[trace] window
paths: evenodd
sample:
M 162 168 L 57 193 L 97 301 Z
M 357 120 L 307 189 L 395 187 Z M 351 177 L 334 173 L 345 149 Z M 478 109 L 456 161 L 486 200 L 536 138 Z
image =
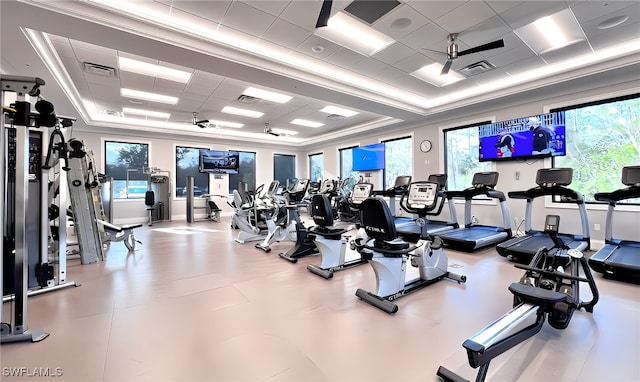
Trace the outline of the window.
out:
M 274 166 L 274 179 L 279 181 L 281 185 L 286 186 L 287 184 L 287 180 L 290 179 L 295 178 L 295 156 L 293 155 L 274 154 L 273 160 Z
M 146 170 L 149 166 L 148 157 L 149 145 L 141 143 L 134 143 L 110 141 L 105 141 L 105 175 L 113 178 L 113 192 L 114 198 L 143 198 L 148 188 L 148 175 Z
M 447 184 L 447 188 L 451 190 L 463 190 L 471 186 L 473 175 L 478 172 L 492 171 L 492 162 L 480 162 L 478 158 L 479 154 L 479 126 L 491 122 L 480 122 L 476 124 L 463 126 L 444 130 L 445 146 L 445 166 L 448 177 Z
M 358 146 L 353 146 L 351 147 L 339 149 L 340 169 L 340 179 L 344 180 L 349 179 L 349 180 L 345 186 L 345 191 L 349 192 L 353 189 L 353 185 L 359 180 L 359 173 L 352 170 L 353 160 L 353 148 Z
M 175 195 L 178 197 L 186 197 L 186 177 L 194 177 L 194 194 L 209 194 L 209 173 L 201 173 L 199 170 L 199 156 L 200 148 L 177 146 L 176 149 L 176 166 L 175 171 L 176 175 L 175 188 Z
M 563 157 L 557 157 L 553 159 L 553 167 L 568 167 L 573 169 L 573 181 L 569 187 L 584 194 L 586 202 L 595 202 L 594 194 L 598 192 L 609 192 L 625 187 L 621 182 L 621 173 L 624 166 L 640 164 L 640 93 L 628 96 L 610 99 L 558 109 L 552 111 L 565 110 L 567 155 Z M 630 200 L 626 203 L 640 203 L 638 200 Z
M 382 141 L 385 145 L 385 166 L 383 176 L 385 189 L 392 187 L 394 185 L 396 177 L 402 175 L 412 175 L 412 137 L 403 137 L 392 140 Z M 428 174 L 424 175 L 425 179 Z
M 309 155 L 309 178 L 311 182 L 316 182 L 323 179 L 323 153 L 318 153 Z
M 229 194 L 233 194 L 233 190 L 237 189 L 239 182 L 245 182 L 249 190 L 255 190 L 256 186 L 256 168 L 255 164 L 256 156 L 256 152 L 247 152 L 239 151 L 239 167 L 238 174 L 229 174 Z

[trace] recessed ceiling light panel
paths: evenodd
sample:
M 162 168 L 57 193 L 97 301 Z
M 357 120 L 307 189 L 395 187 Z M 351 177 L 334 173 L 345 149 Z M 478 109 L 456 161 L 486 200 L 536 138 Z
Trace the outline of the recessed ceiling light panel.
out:
M 155 118 L 166 119 L 170 117 L 169 113 L 147 110 L 134 108 L 124 107 L 123 106 L 122 111 L 126 117 L 129 114 L 138 115 Z
M 178 103 L 179 99 L 176 97 L 141 91 L 125 88 L 121 88 L 121 95 L 124 97 L 149 101 L 174 105 Z
M 286 103 L 292 99 L 293 97 L 286 95 L 278 93 L 257 88 L 253 87 L 248 87 L 242 94 L 252 97 L 259 98 L 278 103 Z
M 254 118 L 259 118 L 264 115 L 264 113 L 250 110 L 227 106 L 220 110 L 224 113 L 225 113 L 243 116 Z
M 289 123 L 293 124 L 308 127 L 317 128 L 323 126 L 324 124 L 322 123 L 300 119 L 295 119 Z
M 315 34 L 321 37 L 366 56 L 371 56 L 387 47 L 395 41 L 390 37 L 380 32 L 349 16 L 343 12 L 339 12 L 329 19 L 328 26 L 316 29 Z
M 427 82 L 438 87 L 443 87 L 464 79 L 464 77 L 455 71 L 451 70 L 446 74 L 441 75 L 443 65 L 439 63 L 434 63 L 425 66 L 411 73 L 411 75 L 417 78 Z
M 344 117 L 350 117 L 359 114 L 359 112 L 347 109 L 334 106 L 327 106 L 319 111 L 324 112 L 330 114 L 336 114 L 340 115 Z
M 543 17 L 529 24 L 514 30 L 517 36 L 538 55 L 546 53 L 575 43 L 586 39 L 583 31 L 571 9 L 567 9 L 548 16 Z
M 149 63 L 124 57 L 118 56 L 118 61 L 120 70 L 135 73 L 182 83 L 186 83 L 190 80 L 192 73 L 154 64 Z

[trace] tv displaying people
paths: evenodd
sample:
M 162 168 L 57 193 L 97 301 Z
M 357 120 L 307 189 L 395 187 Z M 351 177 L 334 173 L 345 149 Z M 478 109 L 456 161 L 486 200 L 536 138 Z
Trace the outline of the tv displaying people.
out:
M 200 150 L 200 172 L 204 172 L 224 174 L 237 174 L 239 166 L 239 153 L 234 151 Z
M 562 156 L 566 154 L 565 147 L 565 116 L 563 111 L 503 121 L 485 125 L 479 126 L 479 161 L 489 161 L 532 158 L 550 156 Z

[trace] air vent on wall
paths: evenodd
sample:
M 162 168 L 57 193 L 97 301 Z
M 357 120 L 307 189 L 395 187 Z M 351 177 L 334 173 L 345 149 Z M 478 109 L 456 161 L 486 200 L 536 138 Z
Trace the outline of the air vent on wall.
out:
M 117 72 L 115 68 L 103 65 L 88 62 L 84 62 L 84 71 L 88 73 L 93 74 L 99 75 L 107 77 L 113 77 L 113 78 L 117 77 Z
M 237 101 L 249 104 L 253 104 L 257 103 L 262 100 L 259 98 L 246 95 L 242 94 L 244 95 L 240 95 L 237 99 Z
M 483 60 L 478 62 L 477 62 L 460 69 L 459 72 L 467 77 L 471 77 L 491 70 L 495 68 L 495 66 L 487 61 Z

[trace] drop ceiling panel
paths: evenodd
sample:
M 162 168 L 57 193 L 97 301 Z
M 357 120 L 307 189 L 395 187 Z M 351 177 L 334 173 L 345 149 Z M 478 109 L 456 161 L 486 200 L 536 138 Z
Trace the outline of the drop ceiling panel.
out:
M 302 43 L 310 34 L 308 31 L 284 20 L 278 19 L 270 26 L 263 36 L 263 38 L 286 48 L 294 49 Z
M 385 49 L 377 53 L 373 57 L 375 59 L 390 65 L 394 64 L 409 57 L 414 54 L 414 50 L 408 47 L 401 43 L 396 42 Z
M 291 1 L 285 10 L 281 13 L 280 18 L 311 32 L 315 31 L 315 26 L 322 2 L 318 1 L 311 2 L 309 1 Z
M 171 90 L 178 93 L 182 92 L 185 88 L 185 84 L 180 82 L 165 80 L 167 79 L 156 78 L 155 81 L 154 85 L 154 89 L 166 89 Z
M 151 77 L 129 72 L 123 71 L 119 71 L 120 82 L 122 87 L 127 88 L 144 91 L 152 91 L 154 86 L 155 78 Z
M 503 67 L 528 58 L 536 57 L 536 54 L 530 49 L 525 45 L 523 44 L 512 49 L 505 50 L 501 50 L 501 53 L 491 56 L 486 59 L 497 67 Z
M 542 17 L 558 12 L 567 8 L 565 1 L 526 1 L 500 14 L 503 19 L 511 28 L 516 29 L 532 22 Z
M 231 0 L 201 1 L 202 0 L 190 1 L 182 0 L 178 2 L 171 0 L 163 0 L 164 4 L 171 5 L 190 14 L 216 22 L 220 22 L 225 15 L 231 3 Z
M 591 47 L 586 40 L 561 48 L 551 51 L 547 53 L 541 55 L 543 59 L 547 62 L 551 64 L 556 63 L 561 61 L 570 60 L 580 55 L 592 53 Z
M 638 5 L 638 1 L 584 1 L 570 7 L 579 22 L 582 23 L 598 18 L 606 19 L 613 16 L 622 15 L 633 16 L 630 13 L 622 10 L 634 4 Z
M 627 42 L 640 36 L 640 23 L 636 22 L 632 24 L 628 24 L 628 22 L 615 28 L 615 33 L 603 33 L 596 35 L 589 40 L 594 49 L 602 49 L 612 45 L 613 44 Z
M 260 10 L 271 15 L 276 17 L 282 13 L 288 5 L 289 1 L 277 0 L 239 0 L 242 2 L 252 7 Z
M 394 68 L 395 67 L 407 73 L 411 73 L 419 69 L 424 66 L 436 61 L 429 57 L 423 54 L 419 53 L 415 53 L 410 56 L 394 64 Z M 446 59 L 446 55 L 436 55 L 437 62 L 439 62 Z
M 458 7 L 463 5 L 467 1 L 431 1 L 415 0 L 411 0 L 408 5 L 416 10 L 421 14 L 432 21 L 450 12 Z
M 483 85 L 489 83 L 490 83 L 504 79 L 507 73 L 504 69 L 496 68 L 480 74 L 470 77 L 470 79 L 479 85 Z
M 324 59 L 325 60 L 334 53 L 341 49 L 341 46 L 315 35 L 309 35 L 297 48 L 296 50 L 306 55 L 316 58 Z M 315 52 L 311 50 L 315 46 L 321 46 L 325 49 L 321 52 Z
M 640 33 L 640 29 L 638 29 L 634 32 L 628 33 L 620 33 L 619 28 L 623 28 L 640 21 L 640 2 L 636 2 L 634 5 L 625 8 L 618 11 L 600 16 L 582 24 L 583 30 L 588 38 L 599 36 L 605 34 L 609 35 L 611 39 L 620 39 L 621 35 L 624 39 L 625 34 L 626 35 L 631 38 Z M 617 16 L 625 16 L 629 18 L 621 25 L 608 29 L 598 29 L 598 25 L 603 22 Z
M 456 33 L 465 31 L 473 26 L 482 22 L 496 15 L 492 9 L 483 2 L 479 1 L 470 1 L 454 9 L 450 12 L 436 19 L 435 22 L 442 28 L 446 30 L 450 33 Z
M 538 56 L 535 56 L 530 58 L 518 61 L 512 64 L 506 65 L 502 68 L 511 75 L 515 75 L 523 73 L 531 70 L 535 70 L 539 68 L 543 67 L 547 65 L 542 58 Z
M 396 40 L 400 39 L 418 29 L 423 25 L 431 21 L 409 6 L 405 5 L 400 5 L 374 23 L 373 28 Z M 408 19 L 412 23 L 404 28 L 399 28 L 393 23 L 400 19 Z
M 522 1 L 505 1 L 500 0 L 496 1 L 485 1 L 495 12 L 499 14 L 520 4 L 524 2 Z
M 230 28 L 255 36 L 262 36 L 273 22 L 275 21 L 275 17 L 257 9 L 240 2 L 233 2 L 229 8 L 221 23 Z
M 335 52 L 328 57 L 327 60 L 329 63 L 348 69 L 352 68 L 358 64 L 365 59 L 365 56 L 346 48 L 340 48 Z
M 448 32 L 436 24 L 434 23 L 430 23 L 409 34 L 399 41 L 415 50 L 419 51 L 424 48 L 436 49 L 440 50 L 440 47 L 434 48 L 435 44 L 446 39 Z M 446 50 L 446 45 L 444 47 Z

